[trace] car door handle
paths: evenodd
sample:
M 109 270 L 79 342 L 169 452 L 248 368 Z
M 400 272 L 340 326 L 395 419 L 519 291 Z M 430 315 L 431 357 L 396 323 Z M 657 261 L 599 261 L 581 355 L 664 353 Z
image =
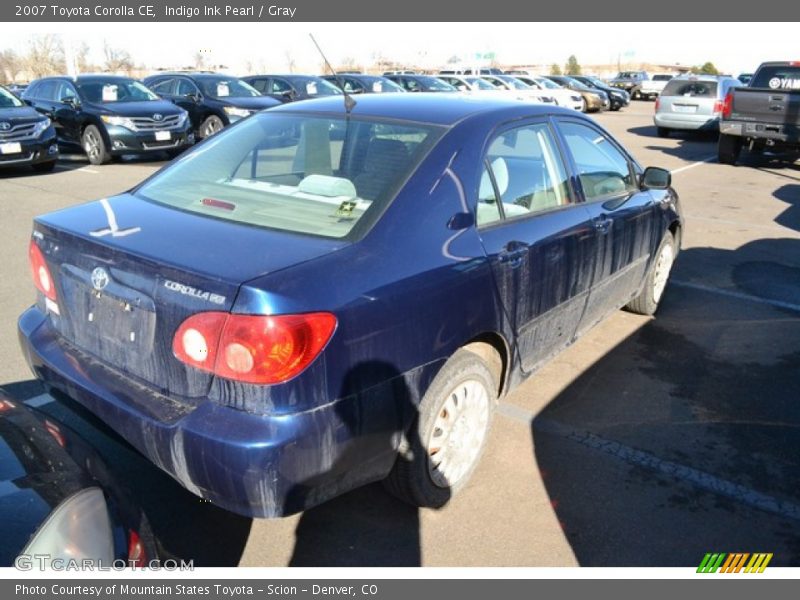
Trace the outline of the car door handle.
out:
M 613 219 L 604 215 L 593 219 L 593 222 L 595 227 L 600 233 L 605 234 L 609 231 L 613 223 Z
M 513 241 L 507 244 L 499 254 L 498 257 L 499 262 L 509 264 L 513 267 L 519 266 L 529 250 L 529 245 L 523 242 Z

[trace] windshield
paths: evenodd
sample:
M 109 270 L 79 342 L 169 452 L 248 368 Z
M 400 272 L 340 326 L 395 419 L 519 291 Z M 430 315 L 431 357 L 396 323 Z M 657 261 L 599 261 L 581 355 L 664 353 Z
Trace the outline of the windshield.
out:
M 419 77 L 418 75 L 418 79 L 428 90 L 445 91 L 456 91 L 456 88 L 442 80 L 435 77 Z
M 475 77 L 464 78 L 469 84 L 473 86 L 473 89 L 484 90 L 496 90 L 496 87 L 489 82 L 481 78 Z
M 533 80 L 544 88 L 549 89 L 559 89 L 563 87 L 548 79 L 544 78 L 536 78 Z
M 759 69 L 749 84 L 750 87 L 760 88 L 781 89 L 800 89 L 800 66 L 794 66 L 787 65 L 783 66 L 765 66 Z
M 672 79 L 673 77 L 672 75 L 664 74 L 657 74 L 653 76 L 652 80 L 655 81 L 668 81 Z
M 369 89 L 372 93 L 406 92 L 406 90 L 398 84 L 388 78 L 382 77 L 376 77 L 366 78 L 366 77 L 361 80 Z
M 635 79 L 640 77 L 640 73 L 638 72 L 630 72 L 626 71 L 624 72 L 620 72 L 617 76 L 618 79 Z
M 9 108 L 20 107 L 24 104 L 15 96 L 9 91 L 2 87 L 0 87 L 0 108 Z
M 306 79 L 300 78 L 292 81 L 293 85 L 298 88 L 303 89 L 308 96 L 317 96 L 340 95 L 343 93 L 338 87 L 323 79 Z
M 525 89 L 529 89 L 530 87 L 517 79 L 509 76 L 510 77 L 499 77 L 506 83 L 514 89 L 524 90 Z
M 197 82 L 201 89 L 204 95 L 219 98 L 224 98 L 231 97 L 235 98 L 246 97 L 256 97 L 261 95 L 258 91 L 243 81 L 235 78 L 222 76 L 218 77 L 208 77 L 198 78 Z
M 102 104 L 120 102 L 136 102 L 158 100 L 158 96 L 138 81 L 121 79 L 109 79 L 107 80 L 100 80 L 78 81 L 76 84 L 81 97 L 88 102 Z
M 441 128 L 413 123 L 405 124 L 337 117 L 261 113 L 217 135 L 151 179 L 135 192 L 141 197 L 191 212 L 262 227 L 336 238 L 346 237 L 363 218 L 368 224 L 378 216 L 440 135 Z
M 584 81 L 585 80 L 591 83 L 592 85 L 602 87 L 606 87 L 604 86 L 608 85 L 599 79 L 594 77 L 584 77 Z

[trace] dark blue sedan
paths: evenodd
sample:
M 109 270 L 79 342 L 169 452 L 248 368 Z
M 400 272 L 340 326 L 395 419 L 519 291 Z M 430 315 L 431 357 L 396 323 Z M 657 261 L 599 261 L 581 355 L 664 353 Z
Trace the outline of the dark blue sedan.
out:
M 128 193 L 37 217 L 29 252 L 38 301 L 18 321 L 22 348 L 33 370 L 46 384 L 72 395 L 192 492 L 228 509 L 251 516 L 280 516 L 310 507 L 368 482 L 383 480 L 394 494 L 417 506 L 441 506 L 467 482 L 481 455 L 497 400 L 601 319 L 622 307 L 648 315 L 656 311 L 680 244 L 682 221 L 668 171 L 641 167 L 612 136 L 588 117 L 556 107 L 445 94 L 362 95 L 348 113 L 341 96 L 290 104 L 254 116 L 209 139 Z

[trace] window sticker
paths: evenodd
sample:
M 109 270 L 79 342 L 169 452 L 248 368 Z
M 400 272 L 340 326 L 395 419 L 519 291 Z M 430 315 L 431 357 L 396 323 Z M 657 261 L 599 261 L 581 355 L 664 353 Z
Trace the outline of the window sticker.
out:
M 217 97 L 226 97 L 230 96 L 230 89 L 228 83 L 218 83 L 216 87 L 217 91 Z
M 318 93 L 317 86 L 316 82 L 308 82 L 306 85 L 306 93 L 309 95 L 315 95 Z
M 372 91 L 375 93 L 381 93 L 383 89 L 383 87 L 382 82 L 378 81 L 377 81 L 372 84 Z
M 103 85 L 102 90 L 102 102 L 113 102 L 117 101 L 118 97 L 118 85 Z

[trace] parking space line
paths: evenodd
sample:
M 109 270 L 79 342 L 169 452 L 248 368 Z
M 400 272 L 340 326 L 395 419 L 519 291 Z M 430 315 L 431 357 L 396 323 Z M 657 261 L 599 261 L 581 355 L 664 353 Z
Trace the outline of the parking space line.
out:
M 800 520 L 800 505 L 765 494 L 698 469 L 663 459 L 651 453 L 633 448 L 586 431 L 577 430 L 551 419 L 542 418 L 535 421 L 534 432 L 552 434 L 580 444 L 632 465 L 648 469 L 758 509 L 791 519 Z M 520 407 L 509 404 L 501 404 L 496 411 L 505 417 L 528 424 L 532 423 L 535 415 Z
M 682 172 L 713 161 L 716 161 L 718 155 L 713 155 L 700 160 L 686 166 L 671 170 L 670 173 L 674 175 L 675 174 Z
M 740 300 L 763 304 L 779 308 L 800 312 L 800 304 L 765 298 L 731 290 L 689 282 L 677 280 L 670 280 L 669 285 L 721 295 Z

